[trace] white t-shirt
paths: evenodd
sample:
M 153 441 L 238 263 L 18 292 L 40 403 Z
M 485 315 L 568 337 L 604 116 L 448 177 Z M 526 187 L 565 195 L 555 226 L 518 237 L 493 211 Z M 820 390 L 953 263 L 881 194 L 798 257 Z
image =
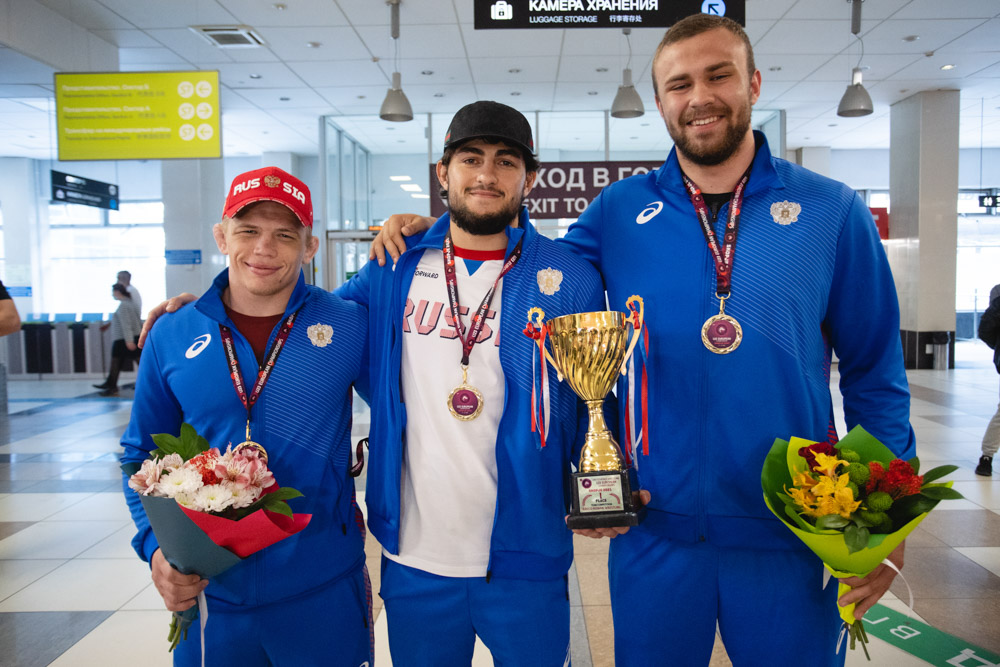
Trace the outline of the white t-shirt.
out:
M 407 412 L 406 441 L 402 468 L 400 554 L 386 556 L 399 563 L 438 575 L 454 577 L 478 577 L 486 574 L 497 493 L 496 439 L 504 402 L 504 378 L 500 364 L 498 342 L 502 280 L 496 291 L 477 342 L 470 353 L 468 383 L 478 389 L 484 397 L 482 413 L 473 421 L 460 421 L 448 409 L 448 397 L 461 383 L 462 344 L 452 324 L 441 250 L 426 250 L 415 272 L 408 296 L 404 318 L 401 377 L 403 398 Z M 463 324 L 468 335 L 471 318 L 502 269 L 504 251 L 485 253 L 456 248 L 456 274 Z

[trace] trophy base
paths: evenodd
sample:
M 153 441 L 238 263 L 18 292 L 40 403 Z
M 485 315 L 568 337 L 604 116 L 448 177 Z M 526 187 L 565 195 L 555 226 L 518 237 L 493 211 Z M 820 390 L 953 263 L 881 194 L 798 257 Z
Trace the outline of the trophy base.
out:
M 585 529 L 609 527 L 623 527 L 639 525 L 645 514 L 645 508 L 640 501 L 638 492 L 632 492 L 634 471 L 605 471 L 573 474 L 572 490 L 573 490 L 571 510 L 566 522 L 570 529 Z
M 576 515 L 570 514 L 567 520 L 568 527 L 572 530 L 578 530 L 611 527 L 629 527 L 638 525 L 645 516 L 645 507 L 632 512 L 620 512 L 584 515 Z

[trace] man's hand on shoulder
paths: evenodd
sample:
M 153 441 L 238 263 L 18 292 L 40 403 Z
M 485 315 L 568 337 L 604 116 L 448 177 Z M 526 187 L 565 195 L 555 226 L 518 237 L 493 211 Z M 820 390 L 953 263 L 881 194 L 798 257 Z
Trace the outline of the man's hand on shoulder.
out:
M 197 299 L 195 295 L 188 293 L 184 293 L 168 299 L 162 302 L 150 310 L 144 323 L 139 338 L 138 345 L 141 349 L 144 346 L 146 338 L 156 320 L 162 315 L 175 312 L 184 305 Z
M 380 266 L 385 266 L 387 253 L 391 257 L 394 264 L 406 249 L 405 237 L 414 235 L 427 229 L 434 223 L 435 219 L 414 214 L 394 214 L 385 221 L 379 233 L 372 242 L 369 256 L 369 260 L 377 259 Z

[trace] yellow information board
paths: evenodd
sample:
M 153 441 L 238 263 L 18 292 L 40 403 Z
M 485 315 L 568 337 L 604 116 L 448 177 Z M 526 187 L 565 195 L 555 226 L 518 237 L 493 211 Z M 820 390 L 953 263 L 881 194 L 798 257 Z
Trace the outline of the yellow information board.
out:
M 191 158 L 221 158 L 221 114 L 217 71 L 197 71 L 169 72 L 150 72 L 72 73 L 55 73 L 58 154 L 61 161 Z

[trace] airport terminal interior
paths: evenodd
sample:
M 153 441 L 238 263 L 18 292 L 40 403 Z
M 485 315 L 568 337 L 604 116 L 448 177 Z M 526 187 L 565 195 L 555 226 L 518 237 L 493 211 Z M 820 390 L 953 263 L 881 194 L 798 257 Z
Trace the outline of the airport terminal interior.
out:
M 540 233 L 559 238 L 604 184 L 661 165 L 673 145 L 658 112 L 650 76 L 652 56 L 677 6 L 734 16 L 745 25 L 763 81 L 751 124 L 766 136 L 772 153 L 849 185 L 870 207 L 895 279 L 918 457 L 927 465 L 955 464 L 950 480 L 965 499 L 942 502 L 908 539 L 903 576 L 867 618 L 873 665 L 1000 665 L 1000 468 L 989 477 L 975 474 L 984 430 L 997 408 L 1000 377 L 976 328 L 1000 269 L 1000 4 L 993 0 L 864 0 L 768 0 L 710 1 L 608 0 L 599 27 L 556 27 L 551 20 L 513 28 L 479 25 L 535 6 L 572 8 L 575 3 L 476 0 L 0 0 L 0 276 L 21 315 L 23 330 L 0 341 L 0 665 L 94 665 L 171 664 L 165 640 L 169 616 L 144 564 L 128 544 L 135 531 L 122 495 L 119 443 L 132 407 L 135 370 L 122 373 L 119 393 L 104 397 L 93 385 L 106 378 L 112 342 L 105 325 L 117 306 L 108 290 L 120 270 L 130 271 L 146 310 L 172 294 L 204 292 L 226 263 L 211 237 L 230 181 L 242 172 L 273 164 L 301 178 L 312 190 L 320 252 L 305 269 L 306 281 L 333 290 L 362 268 L 377 228 L 393 213 L 437 214 L 440 206 L 432 176 L 452 114 L 474 100 L 497 100 L 523 111 L 531 125 L 545 184 L 526 203 Z M 200 105 L 177 103 L 191 134 L 157 145 L 165 120 L 135 112 L 130 140 L 143 146 L 124 157 L 106 142 L 72 141 L 71 98 L 59 97 L 91 73 L 110 81 L 162 81 Z M 606 541 L 577 537 L 570 579 L 572 665 L 614 666 Z M 381 547 L 369 534 L 365 551 L 374 589 L 376 664 L 391 665 L 378 585 Z M 369 409 L 355 398 L 352 441 L 368 435 Z M 836 362 L 830 379 L 839 435 L 846 434 Z M 91 193 L 71 186 L 88 182 L 112 189 L 84 205 Z M 477 643 L 474 665 L 494 664 L 485 646 Z M 718 639 L 711 665 L 732 664 Z M 869 97 L 868 107 L 847 95 L 859 82 Z M 847 665 L 867 664 L 863 654 L 853 651 Z M 356 482 L 364 510 L 365 473 Z

